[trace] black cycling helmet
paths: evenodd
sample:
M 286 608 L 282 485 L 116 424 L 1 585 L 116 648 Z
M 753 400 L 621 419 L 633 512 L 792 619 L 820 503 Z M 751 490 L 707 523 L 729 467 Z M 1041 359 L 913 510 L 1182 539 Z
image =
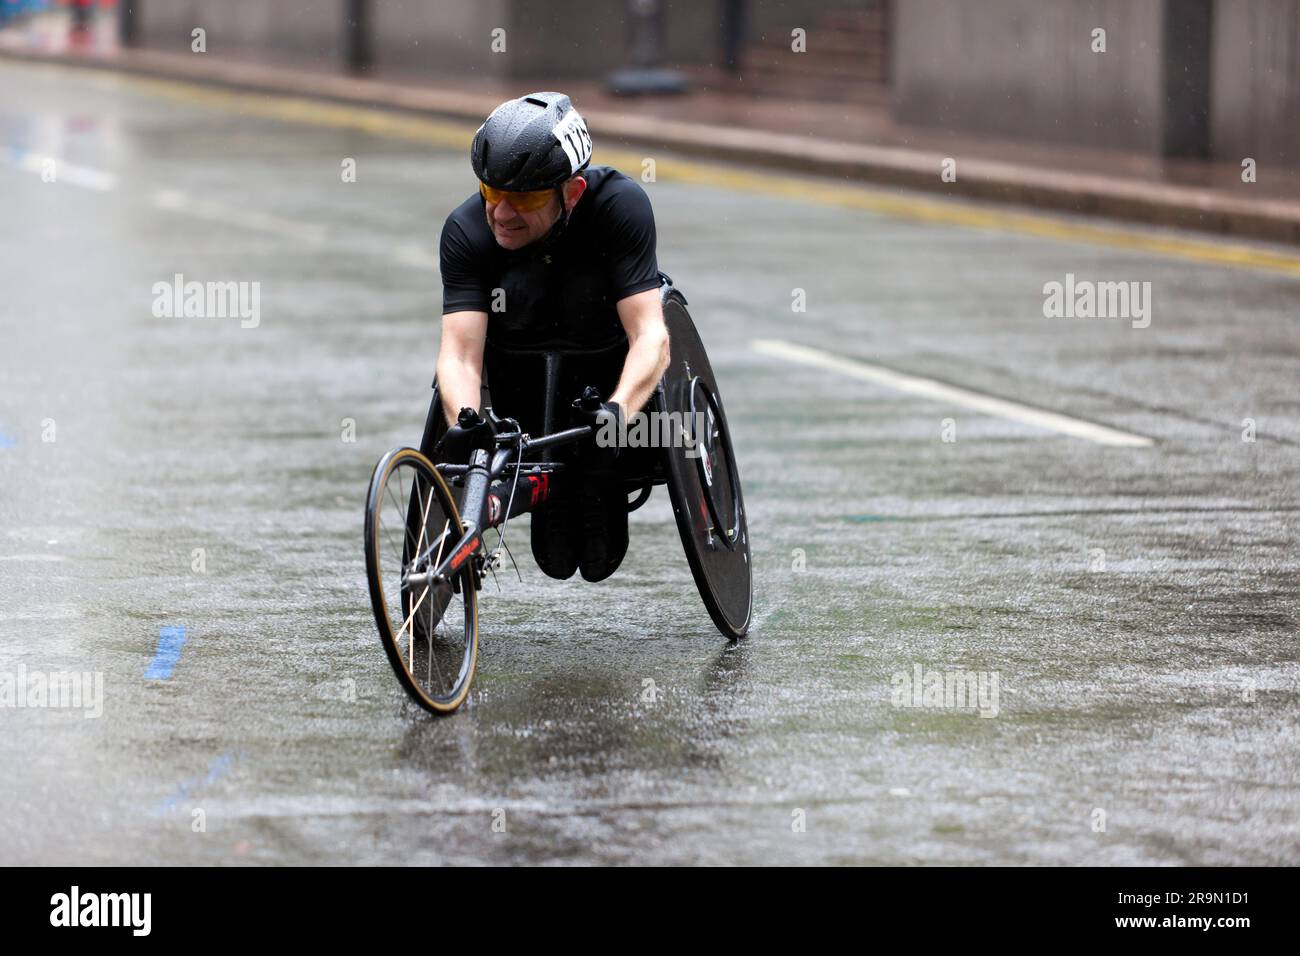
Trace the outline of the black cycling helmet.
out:
M 489 186 L 506 191 L 534 191 L 558 186 L 590 164 L 592 142 L 585 123 L 565 94 L 554 92 L 537 92 L 500 104 L 489 116 L 475 134 L 471 148 L 472 167 L 479 180 Z

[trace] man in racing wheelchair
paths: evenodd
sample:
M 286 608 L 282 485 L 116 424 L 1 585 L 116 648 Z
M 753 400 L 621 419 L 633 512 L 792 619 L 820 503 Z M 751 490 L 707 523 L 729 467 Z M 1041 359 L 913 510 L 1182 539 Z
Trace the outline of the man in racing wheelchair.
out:
M 620 421 L 646 407 L 669 364 L 669 337 L 662 306 L 665 277 L 657 270 L 655 221 L 648 197 L 635 181 L 610 167 L 591 166 L 592 143 L 584 121 L 563 93 L 538 92 L 502 103 L 492 113 L 474 136 L 470 158 L 480 189 L 448 215 L 441 234 L 440 263 L 443 286 L 442 334 L 435 381 L 442 419 L 426 427 L 424 449 L 437 461 L 460 461 L 490 440 L 491 424 L 478 412 L 485 384 L 496 416 L 516 419 L 526 433 L 543 434 L 580 423 L 597 426 L 597 433 L 621 434 Z M 532 512 L 532 550 L 539 567 L 552 578 L 570 578 L 577 569 L 587 581 L 604 580 L 618 568 L 628 549 L 627 482 L 654 471 L 656 461 L 646 450 L 599 446 L 594 438 L 564 455 L 581 478 Z
M 684 297 L 657 268 L 654 220 L 647 197 L 637 184 L 611 168 L 590 166 L 591 141 L 582 119 L 562 93 L 538 93 L 504 103 L 491 114 L 474 137 L 471 160 L 481 188 L 449 215 L 442 231 L 443 331 L 433 395 L 420 448 L 396 447 L 380 458 L 370 478 L 364 530 L 367 579 L 380 640 L 399 680 L 413 700 L 431 713 L 452 714 L 466 698 L 479 652 L 479 595 L 486 575 L 500 564 L 509 518 L 531 512 L 533 555 L 548 576 L 602 581 L 617 570 L 628 549 L 628 513 L 648 499 L 654 485 L 666 485 L 674 519 L 699 594 L 717 630 L 733 641 L 749 632 L 753 596 L 750 545 L 738 472 L 717 381 Z M 642 409 L 663 415 L 650 423 L 691 422 L 668 441 L 621 448 L 625 419 Z M 500 535 L 490 550 L 482 534 L 490 528 Z

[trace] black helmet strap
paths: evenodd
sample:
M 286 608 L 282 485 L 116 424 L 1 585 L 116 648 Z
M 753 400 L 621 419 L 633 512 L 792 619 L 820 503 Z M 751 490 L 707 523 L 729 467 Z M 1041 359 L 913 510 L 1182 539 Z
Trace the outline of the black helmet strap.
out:
M 549 248 L 559 239 L 568 223 L 571 211 L 564 204 L 564 184 L 562 183 L 554 187 L 560 203 L 560 214 L 546 235 L 535 244 L 539 250 Z

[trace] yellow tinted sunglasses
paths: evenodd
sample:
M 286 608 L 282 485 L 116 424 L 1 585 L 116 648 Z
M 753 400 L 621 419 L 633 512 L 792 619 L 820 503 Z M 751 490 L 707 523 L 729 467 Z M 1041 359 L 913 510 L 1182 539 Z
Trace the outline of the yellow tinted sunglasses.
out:
M 480 192 L 487 203 L 495 205 L 504 200 L 517 212 L 530 212 L 540 210 L 548 204 L 554 192 L 553 188 L 533 191 L 513 192 L 493 188 L 484 183 L 480 183 Z

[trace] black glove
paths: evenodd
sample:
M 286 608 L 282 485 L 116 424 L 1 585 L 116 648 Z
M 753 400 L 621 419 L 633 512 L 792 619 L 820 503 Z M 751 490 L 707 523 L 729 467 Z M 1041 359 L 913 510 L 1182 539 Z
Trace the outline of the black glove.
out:
M 479 415 L 474 409 L 466 407 L 461 409 L 457 423 L 451 426 L 435 446 L 434 457 L 436 463 L 467 464 L 474 449 L 481 449 L 491 451 L 495 443 L 495 431 L 489 421 Z
M 602 402 L 599 392 L 590 386 L 584 390 L 583 395 L 572 403 L 572 417 L 575 424 L 594 427 L 593 441 L 588 447 L 594 448 L 594 464 L 609 464 L 618 457 L 621 441 L 624 437 L 623 410 L 617 402 Z

